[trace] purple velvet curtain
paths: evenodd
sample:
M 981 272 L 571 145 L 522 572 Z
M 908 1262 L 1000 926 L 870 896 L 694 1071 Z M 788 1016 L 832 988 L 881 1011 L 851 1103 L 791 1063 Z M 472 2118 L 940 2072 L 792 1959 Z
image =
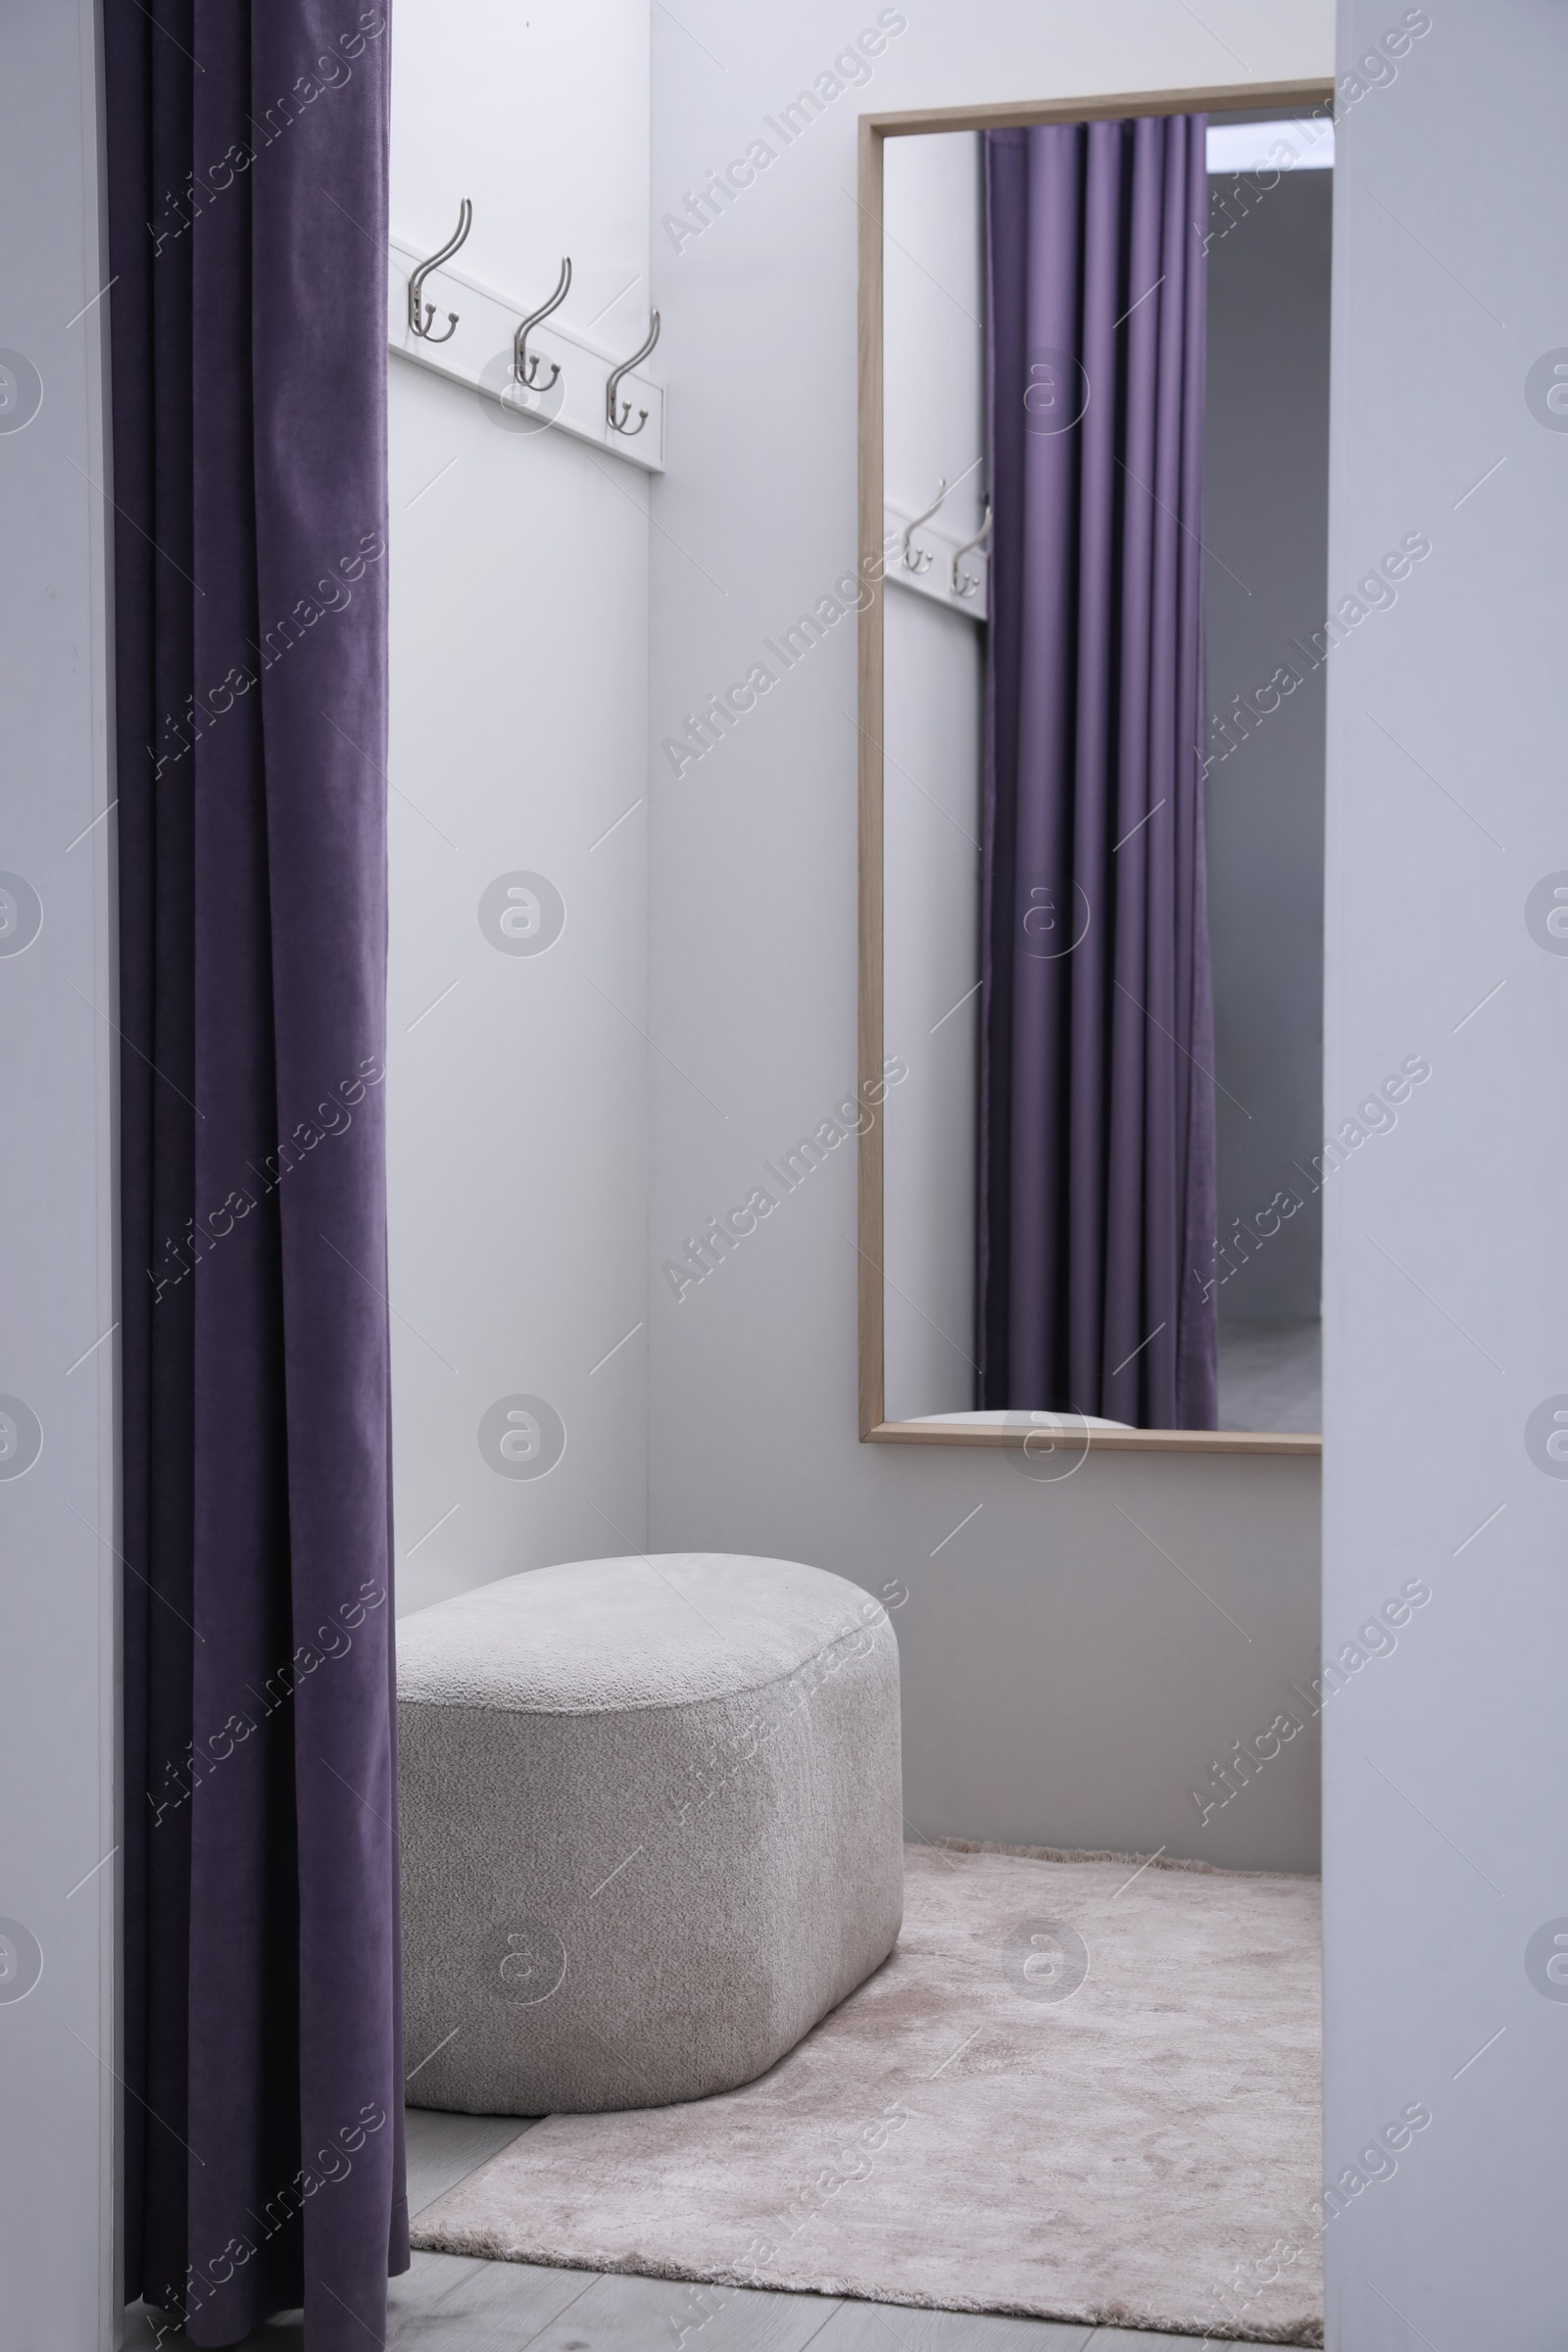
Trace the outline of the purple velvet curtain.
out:
M 194 2343 L 231 2345 L 269 2313 L 304 2304 L 311 2352 L 383 2343 L 388 2271 L 406 2267 L 395 1790 L 383 1111 L 385 948 L 387 18 L 359 0 L 106 0 L 119 799 L 123 1428 L 125 2292 L 186 2316 Z
M 994 506 L 984 813 L 978 1399 L 985 1407 L 1072 1408 L 1148 1427 L 1214 1427 L 1216 1420 L 1216 1321 L 1205 1288 L 1215 1217 L 1212 1020 L 1205 904 L 1201 764 L 1200 468 L 1204 374 L 1205 119 L 1179 115 L 987 134 L 991 481 Z

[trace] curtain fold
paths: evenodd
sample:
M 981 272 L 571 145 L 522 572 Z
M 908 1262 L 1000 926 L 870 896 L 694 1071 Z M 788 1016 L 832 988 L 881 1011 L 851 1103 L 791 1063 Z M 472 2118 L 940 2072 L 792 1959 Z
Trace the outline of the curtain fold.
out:
M 406 2268 L 395 1784 L 383 1096 L 385 960 L 387 19 L 381 9 L 303 0 L 109 0 L 104 11 L 111 268 L 121 999 L 126 2293 L 184 2316 L 194 2343 L 233 2344 L 272 2311 L 304 2305 L 312 2352 L 383 2343 L 388 2271 Z
M 983 851 L 978 1396 L 982 1408 L 1076 1409 L 1148 1427 L 1213 1428 L 1217 1418 L 1217 1332 L 1206 1281 L 1215 1217 L 1212 1027 L 1202 828 L 1201 458 L 1207 184 L 1203 117 L 1174 116 L 989 132 L 986 139 L 990 455 L 993 507 Z

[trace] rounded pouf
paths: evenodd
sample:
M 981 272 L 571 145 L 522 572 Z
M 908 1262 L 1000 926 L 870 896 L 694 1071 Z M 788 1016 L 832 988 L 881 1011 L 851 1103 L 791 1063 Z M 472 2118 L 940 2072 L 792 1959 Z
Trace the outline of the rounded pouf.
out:
M 887 1612 L 855 1584 L 808 1565 L 728 1555 L 668 1554 L 573 1563 L 518 1574 L 406 1617 L 397 1628 L 405 2033 L 411 2103 L 471 2112 L 531 2115 L 658 2105 L 729 2089 L 765 2072 L 881 1963 L 897 1940 L 904 1903 L 898 1649 Z

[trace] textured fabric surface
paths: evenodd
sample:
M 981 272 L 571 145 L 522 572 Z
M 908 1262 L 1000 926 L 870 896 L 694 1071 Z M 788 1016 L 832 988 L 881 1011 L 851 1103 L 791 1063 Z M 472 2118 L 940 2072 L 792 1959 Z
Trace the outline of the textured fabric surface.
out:
M 898 1934 L 903 1894 L 898 1651 L 885 1609 L 846 1580 L 795 1563 L 713 1554 L 573 1563 L 515 1576 L 407 1617 L 400 1629 L 399 1693 L 405 1981 L 412 2104 L 496 2115 L 616 2109 L 697 2098 L 748 2081 L 771 2066 L 884 1960 Z
M 792 1562 L 698 1554 L 659 1554 L 550 1566 L 495 1582 L 404 1619 L 398 1683 L 400 1702 L 491 1706 L 548 1713 L 682 1704 L 701 1698 L 734 1697 L 794 1672 L 847 1629 L 860 1627 L 868 1598 L 860 1589 L 813 1567 Z
M 1321 2344 L 1318 1884 L 1305 1879 L 909 1848 L 904 1929 L 894 1957 L 762 2081 L 698 2104 L 623 2114 L 551 2117 L 420 2214 L 415 2242 L 449 2252 L 1262 2341 Z
M 1201 497 L 1207 200 L 1203 117 L 1157 117 L 990 132 L 986 138 L 990 462 L 993 508 L 984 801 L 978 1406 L 1070 1408 L 1145 1427 L 1214 1428 L 1217 1410 L 1213 1061 L 1202 808 Z
M 387 2268 L 408 2262 L 402 2176 L 382 1081 L 385 976 L 387 18 L 362 0 L 106 0 L 103 14 L 110 269 L 118 827 L 123 1520 L 125 2291 L 186 2315 L 191 2342 L 227 2345 L 275 2309 L 304 2305 L 313 2352 L 383 2341 Z

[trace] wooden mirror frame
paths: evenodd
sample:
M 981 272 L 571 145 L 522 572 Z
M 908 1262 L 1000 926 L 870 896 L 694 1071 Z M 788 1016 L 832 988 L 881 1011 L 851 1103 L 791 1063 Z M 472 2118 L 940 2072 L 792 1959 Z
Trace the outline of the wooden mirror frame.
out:
M 884 1050 L 884 638 L 882 574 L 884 437 L 883 233 L 883 142 L 891 137 L 1182 113 L 1299 114 L 1334 104 L 1333 80 L 1262 82 L 865 115 L 858 117 L 858 533 L 860 576 L 874 591 L 858 615 L 858 854 L 859 863 L 858 1058 L 861 1102 L 880 1103 Z M 885 1420 L 883 1121 L 874 1116 L 858 1139 L 858 1399 L 861 1442 L 1021 1447 L 1030 1430 Z M 1093 1430 L 1084 1432 L 1086 1449 L 1200 1454 L 1321 1455 L 1318 1434 L 1225 1431 Z

